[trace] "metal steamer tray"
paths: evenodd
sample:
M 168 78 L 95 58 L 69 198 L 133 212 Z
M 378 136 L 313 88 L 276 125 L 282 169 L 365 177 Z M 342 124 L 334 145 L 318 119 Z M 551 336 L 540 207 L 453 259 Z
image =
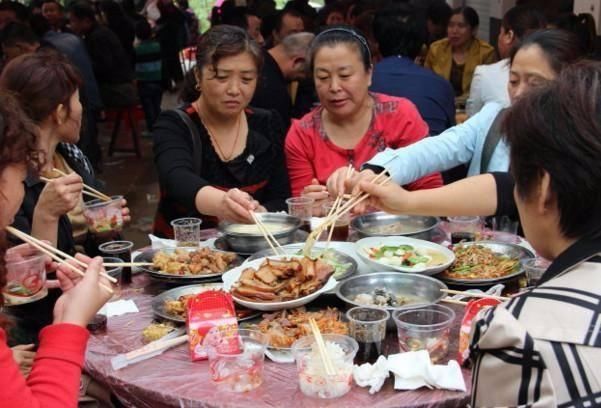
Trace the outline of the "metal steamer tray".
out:
M 424 216 L 395 215 L 382 212 L 376 212 L 367 214 L 354 218 L 351 222 L 351 228 L 358 232 L 360 237 L 387 236 L 404 236 L 431 241 L 434 233 L 440 222 L 438 217 Z
M 185 319 L 181 317 L 168 313 L 165 308 L 165 301 L 170 300 L 176 300 L 185 295 L 192 295 L 211 290 L 220 290 L 224 287 L 222 283 L 206 283 L 200 284 L 179 287 L 163 292 L 152 299 L 152 309 L 154 314 L 162 319 L 181 324 L 185 323 Z M 256 312 L 254 311 L 246 316 L 237 320 L 239 321 L 246 321 L 261 316 L 261 312 Z
M 230 245 L 227 240 L 225 236 L 221 236 L 215 240 L 214 245 L 215 249 L 230 252 L 234 252 L 243 257 L 248 257 L 256 253 L 256 251 L 235 251 Z M 298 243 L 305 242 L 309 234 L 306 231 L 298 229 L 294 233 L 292 237 L 292 243 Z M 264 236 L 260 238 L 264 240 Z M 268 245 L 266 241 L 264 245 Z
M 509 280 L 520 275 L 524 272 L 522 261 L 527 259 L 534 258 L 534 254 L 528 249 L 520 245 L 508 243 L 492 241 L 476 241 L 474 242 L 465 242 L 457 245 L 467 246 L 472 245 L 479 245 L 491 249 L 495 254 L 507 256 L 511 258 L 518 258 L 519 260 L 518 266 L 514 272 L 500 277 L 481 279 L 462 279 L 446 277 L 441 273 L 435 277 L 449 284 L 469 286 L 481 286 L 490 285 Z
M 152 266 L 144 266 L 138 267 L 152 278 L 159 281 L 172 284 L 186 285 L 189 284 L 211 281 L 218 281 L 221 276 L 228 270 L 241 264 L 243 260 L 237 255 L 233 262 L 229 264 L 228 268 L 224 272 L 194 275 L 178 275 L 164 272 Z M 168 252 L 174 251 L 174 249 L 170 248 L 168 249 L 147 249 L 134 258 L 134 262 L 148 262 L 152 263 L 154 255 L 159 251 Z M 194 247 L 187 248 L 183 247 L 184 250 L 191 251 L 199 249 Z

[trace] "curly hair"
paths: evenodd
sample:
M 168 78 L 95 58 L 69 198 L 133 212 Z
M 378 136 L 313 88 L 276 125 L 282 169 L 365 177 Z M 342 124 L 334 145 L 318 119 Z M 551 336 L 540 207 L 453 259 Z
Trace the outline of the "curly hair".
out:
M 17 100 L 11 94 L 0 90 L 0 177 L 8 166 L 20 164 L 26 165 L 36 171 L 38 171 L 42 163 L 42 156 L 37 149 L 37 129 L 35 126 L 22 110 Z M 7 248 L 7 244 L 4 229 L 1 225 L 0 232 L 0 289 L 6 285 L 6 270 L 4 257 Z M 5 327 L 7 320 L 0 314 L 0 327 Z M 1 290 L 0 293 L 0 308 L 4 302 Z M 0 192 L 5 197 L 6 192 Z

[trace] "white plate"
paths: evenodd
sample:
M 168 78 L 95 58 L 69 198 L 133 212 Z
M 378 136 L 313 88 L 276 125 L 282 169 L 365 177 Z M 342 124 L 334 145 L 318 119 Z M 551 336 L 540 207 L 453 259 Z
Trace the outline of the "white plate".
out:
M 235 302 L 241 305 L 251 309 L 263 311 L 275 311 L 283 309 L 300 307 L 312 301 L 322 294 L 335 288 L 338 282 L 331 276 L 328 281 L 318 290 L 311 294 L 294 300 L 279 302 L 256 302 L 239 299 L 232 295 Z M 260 258 L 234 268 L 223 274 L 222 279 L 224 283 L 224 290 L 229 292 L 235 282 L 237 282 L 243 270 L 250 268 L 258 269 L 263 262 L 267 259 L 301 258 L 288 255 L 286 256 L 273 256 L 266 258 Z
M 443 246 L 427 241 L 407 237 L 397 236 L 393 237 L 372 237 L 361 239 L 355 243 L 355 248 L 357 253 L 363 261 L 378 271 L 397 271 L 409 273 L 417 273 L 427 275 L 434 275 L 446 269 L 454 262 L 455 258 L 454 252 Z M 382 245 L 393 246 L 406 245 L 410 245 L 417 249 L 425 249 L 434 250 L 439 252 L 446 256 L 447 260 L 444 264 L 420 269 L 408 267 L 390 265 L 370 258 L 368 254 L 368 250 L 373 247 L 377 247 Z

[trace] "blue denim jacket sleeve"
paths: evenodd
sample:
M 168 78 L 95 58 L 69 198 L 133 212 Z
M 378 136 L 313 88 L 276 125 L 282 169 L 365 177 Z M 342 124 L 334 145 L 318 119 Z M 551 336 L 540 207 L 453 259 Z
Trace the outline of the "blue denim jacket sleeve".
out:
M 373 157 L 367 164 L 384 167 L 389 170 L 394 181 L 400 185 L 405 185 L 429 174 L 447 170 L 461 164 L 476 164 L 479 169 L 484 140 L 493 121 L 503 106 L 495 103 L 489 103 L 479 112 L 463 123 L 448 129 L 439 135 L 423 139 L 416 143 L 409 146 L 397 149 L 387 149 Z

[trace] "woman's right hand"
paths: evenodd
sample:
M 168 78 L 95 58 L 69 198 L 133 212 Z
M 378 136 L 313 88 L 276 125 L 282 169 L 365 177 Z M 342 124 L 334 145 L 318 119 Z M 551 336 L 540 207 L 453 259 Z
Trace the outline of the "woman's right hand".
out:
M 67 213 L 77 206 L 81 198 L 83 186 L 82 178 L 76 173 L 70 173 L 68 175 L 49 180 L 42 191 L 36 205 L 36 211 L 41 211 L 46 215 L 55 218 L 57 218 Z
M 239 189 L 235 188 L 229 190 L 223 194 L 219 209 L 220 211 L 219 218 L 236 223 L 255 223 L 250 213 L 252 211 L 256 211 L 260 209 L 260 204 L 247 193 Z
M 318 217 L 323 215 L 323 205 L 327 203 L 330 196 L 326 186 L 320 184 L 317 179 L 312 179 L 311 184 L 305 186 L 301 194 L 302 197 L 308 197 L 314 199 L 313 208 L 313 215 Z
M 69 323 L 85 327 L 102 306 L 113 296 L 113 295 L 100 286 L 100 283 L 110 287 L 110 282 L 105 278 L 100 276 L 100 272 L 104 270 L 102 264 L 102 258 L 98 257 L 93 259 L 81 254 L 77 254 L 76 258 L 88 264 L 84 277 L 80 276 L 64 265 L 59 265 L 57 272 L 57 277 L 60 283 L 61 288 L 64 292 L 57 301 L 54 308 L 54 323 Z M 74 266 L 76 264 L 71 261 Z

